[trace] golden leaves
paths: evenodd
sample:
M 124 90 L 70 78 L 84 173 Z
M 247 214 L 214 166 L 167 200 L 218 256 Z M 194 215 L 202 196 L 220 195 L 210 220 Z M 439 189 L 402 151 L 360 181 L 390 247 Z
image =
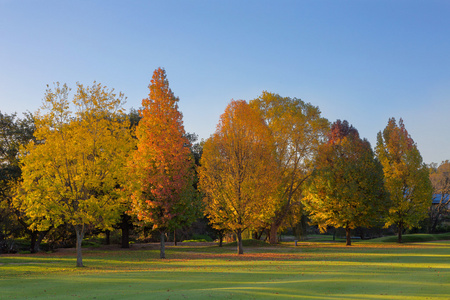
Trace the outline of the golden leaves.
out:
M 22 208 L 36 224 L 56 225 L 65 222 L 72 224 L 96 223 L 96 225 L 109 226 L 117 214 L 119 204 L 113 197 L 113 191 L 119 183 L 119 178 L 124 178 L 121 174 L 125 160 L 133 144 L 128 123 L 121 111 L 123 96 L 118 96 L 99 84 L 86 88 L 79 84 L 72 103 L 77 109 L 75 116 L 70 110 L 67 86 L 57 84 L 54 90 L 48 89 L 43 106 L 37 119 L 37 129 L 35 135 L 38 140 L 36 144 L 30 143 L 24 150 L 23 171 L 23 183 L 21 187 Z M 104 224 L 99 223 L 101 219 Z
M 199 172 L 201 189 L 206 195 L 206 213 L 212 222 L 230 230 L 242 230 L 249 227 L 256 227 L 273 216 L 275 206 L 273 202 L 272 192 L 277 187 L 276 174 L 277 170 L 276 165 L 274 144 L 269 129 L 263 121 L 256 110 L 252 109 L 244 100 L 230 102 L 220 120 L 215 133 L 205 143 Z

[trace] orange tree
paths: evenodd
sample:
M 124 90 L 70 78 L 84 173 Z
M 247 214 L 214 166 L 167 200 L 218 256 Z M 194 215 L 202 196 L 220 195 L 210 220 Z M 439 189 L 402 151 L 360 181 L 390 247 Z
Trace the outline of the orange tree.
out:
M 143 99 L 140 114 L 142 118 L 136 128 L 137 146 L 129 163 L 129 169 L 131 177 L 129 189 L 132 195 L 132 212 L 144 223 L 153 224 L 153 228 L 160 232 L 161 240 L 160 257 L 165 259 L 165 245 L 164 240 L 166 232 L 171 229 L 175 229 L 179 224 L 191 222 L 196 215 L 195 197 L 193 186 L 193 159 L 189 147 L 190 143 L 186 137 L 182 121 L 182 115 L 178 110 L 178 99 L 170 89 L 165 70 L 160 68 L 155 70 L 149 86 L 150 91 L 148 99 Z
M 305 200 L 306 209 L 310 212 L 310 220 L 318 225 L 323 232 L 327 226 L 341 227 L 345 228 L 347 245 L 351 245 L 350 230 L 360 226 L 369 226 L 374 222 L 380 220 L 389 203 L 385 194 L 383 184 L 383 172 L 381 164 L 376 159 L 368 141 L 360 138 L 357 130 L 344 121 L 338 120 L 332 124 L 327 144 L 321 145 L 315 162 L 316 168 L 315 176 L 309 182 L 309 192 Z
M 122 93 L 118 95 L 95 82 L 92 87 L 85 87 L 79 83 L 72 102 L 77 112 L 72 113 L 69 98 L 69 88 L 65 85 L 56 84 L 55 89 L 47 89 L 42 110 L 35 115 L 36 130 L 34 134 L 37 142 L 31 142 L 22 150 L 22 182 L 14 204 L 27 215 L 32 229 L 44 230 L 64 224 L 72 225 L 76 231 L 77 267 L 83 267 L 81 245 L 87 225 L 103 228 L 111 228 L 121 214 L 121 206 L 115 189 L 123 176 L 122 172 L 132 143 L 128 125 L 122 107 L 124 100 Z
M 417 146 L 407 131 L 401 118 L 397 126 L 395 118 L 391 118 L 383 132 L 378 132 L 376 151 L 378 158 L 383 166 L 385 181 L 385 186 L 390 196 L 392 203 L 387 221 L 385 226 L 396 225 L 398 229 L 398 243 L 402 242 L 402 233 L 405 228 L 412 228 L 419 225 L 419 222 L 427 217 L 427 213 L 432 201 L 432 186 L 429 177 L 429 171 L 427 167 L 423 162 Z
M 230 103 L 221 117 L 215 133 L 205 142 L 199 171 L 200 187 L 205 195 L 206 213 L 211 222 L 218 229 L 225 229 L 235 233 L 238 240 L 238 254 L 243 254 L 242 239 L 242 233 L 245 229 L 258 227 L 272 218 L 275 210 L 273 192 L 277 184 L 277 169 L 275 160 L 273 142 L 270 131 L 257 111 L 251 108 L 245 101 L 239 100 Z
M 279 183 L 274 196 L 276 200 L 276 212 L 272 218 L 266 226 L 270 228 L 270 243 L 277 243 L 277 233 L 282 225 L 291 217 L 298 218 L 298 213 L 302 213 L 302 205 L 301 201 L 304 195 L 305 181 L 311 176 L 313 169 L 312 160 L 317 152 L 318 147 L 324 140 L 329 129 L 329 121 L 321 117 L 319 108 L 296 98 L 282 97 L 278 94 L 263 92 L 259 98 L 250 101 L 250 105 L 259 111 L 271 132 L 275 143 L 277 168 L 279 169 Z

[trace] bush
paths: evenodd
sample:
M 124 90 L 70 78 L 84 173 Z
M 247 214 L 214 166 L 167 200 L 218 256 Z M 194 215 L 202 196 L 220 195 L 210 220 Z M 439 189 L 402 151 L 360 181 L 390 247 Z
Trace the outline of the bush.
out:
M 185 242 L 211 242 L 206 240 L 207 239 L 192 239 L 190 240 L 185 240 L 181 241 L 184 243 Z
M 213 240 L 210 236 L 203 234 L 193 234 L 192 239 L 193 240 L 204 240 L 204 242 L 213 242 Z
M 101 247 L 101 242 L 93 240 L 83 240 L 82 243 L 82 247 L 92 247 L 96 248 L 97 247 Z
M 269 246 L 271 245 L 265 242 L 265 241 L 253 239 L 243 239 L 242 242 L 243 246 L 246 247 L 252 247 L 265 246 Z M 237 241 L 233 242 L 227 243 L 223 246 L 237 247 Z

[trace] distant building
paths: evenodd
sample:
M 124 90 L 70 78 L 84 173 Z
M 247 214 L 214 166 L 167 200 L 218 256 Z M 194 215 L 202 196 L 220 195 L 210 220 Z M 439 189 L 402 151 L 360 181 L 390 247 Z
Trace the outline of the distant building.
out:
M 442 203 L 443 204 L 447 203 L 446 204 L 446 208 L 449 209 L 450 209 L 450 203 L 449 198 L 450 200 L 450 194 L 433 194 L 432 203 L 432 205 L 438 205 Z

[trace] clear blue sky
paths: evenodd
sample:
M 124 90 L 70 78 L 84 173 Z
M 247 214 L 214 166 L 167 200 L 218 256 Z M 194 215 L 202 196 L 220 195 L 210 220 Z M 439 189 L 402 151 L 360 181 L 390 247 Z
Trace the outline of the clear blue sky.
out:
M 264 89 L 285 96 L 300 98 L 317 106 L 328 120 L 346 119 L 375 146 L 376 134 L 386 126 L 389 117 L 403 118 L 407 129 L 416 142 L 426 163 L 437 162 L 450 158 L 450 1 L 423 0 L 325 1 L 320 0 L 302 1 L 218 1 L 213 0 L 193 1 L 62 1 L 0 0 L 0 111 L 8 113 L 34 111 L 41 105 L 47 84 L 58 81 L 74 87 L 77 81 L 89 85 L 95 80 L 124 93 L 128 97 L 127 108 L 140 106 L 141 100 L 147 96 L 152 73 L 158 66 L 166 69 L 171 88 L 179 98 L 186 130 L 207 138 L 214 131 L 220 115 L 232 98 L 248 100 L 258 97 Z

